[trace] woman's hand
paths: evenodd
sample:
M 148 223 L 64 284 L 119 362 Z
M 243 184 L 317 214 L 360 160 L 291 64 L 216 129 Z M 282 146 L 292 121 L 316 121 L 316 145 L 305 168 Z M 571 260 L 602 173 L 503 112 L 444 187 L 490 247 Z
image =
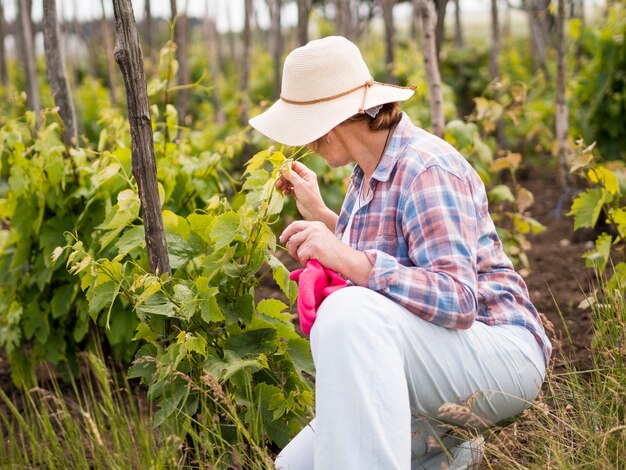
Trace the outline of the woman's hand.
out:
M 285 244 L 290 254 L 304 266 L 308 260 L 313 259 L 319 261 L 322 265 L 339 273 L 357 285 L 367 286 L 372 266 L 366 255 L 343 244 L 325 224 L 320 222 L 296 221 L 289 225 L 278 239 Z
M 325 205 L 320 192 L 316 174 L 300 162 L 293 162 L 291 169 L 282 170 L 282 175 L 276 183 L 276 188 L 282 190 L 283 194 L 294 197 L 299 212 L 306 220 L 313 221 L 322 221 L 329 229 L 334 231 L 337 221 L 338 216 Z

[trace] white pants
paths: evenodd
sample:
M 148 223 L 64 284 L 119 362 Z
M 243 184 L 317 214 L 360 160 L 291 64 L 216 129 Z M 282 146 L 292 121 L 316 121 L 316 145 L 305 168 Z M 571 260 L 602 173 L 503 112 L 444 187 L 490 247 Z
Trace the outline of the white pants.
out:
M 477 322 L 468 330 L 446 329 L 423 320 L 393 301 L 371 290 L 360 287 L 348 287 L 333 293 L 322 304 L 311 332 L 311 344 L 316 370 L 316 418 L 285 447 L 276 460 L 276 468 L 288 470 L 370 470 L 439 468 L 449 454 L 431 445 L 438 442 L 447 447 L 455 445 L 442 422 L 463 424 L 463 417 L 441 419 L 438 415 L 440 406 L 446 403 L 471 403 L 471 412 L 485 423 L 495 423 L 523 412 L 538 395 L 544 374 L 543 366 L 538 369 L 535 363 L 542 363 L 542 353 L 531 333 L 517 326 L 490 326 Z

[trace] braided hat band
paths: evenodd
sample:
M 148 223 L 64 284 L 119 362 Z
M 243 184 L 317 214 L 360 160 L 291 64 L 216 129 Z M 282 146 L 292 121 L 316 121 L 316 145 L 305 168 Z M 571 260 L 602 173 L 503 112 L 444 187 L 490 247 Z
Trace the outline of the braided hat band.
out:
M 358 110 L 358 114 L 364 114 L 364 107 L 367 95 L 367 92 L 369 88 L 375 85 L 391 87 L 399 89 L 416 90 L 416 85 L 402 86 L 386 83 L 379 82 L 372 80 L 368 80 L 360 85 L 340 93 L 326 97 L 310 100 L 292 100 L 280 95 L 280 99 L 286 103 L 296 105 L 310 105 L 334 100 L 352 93 L 364 87 L 364 91 L 361 105 Z

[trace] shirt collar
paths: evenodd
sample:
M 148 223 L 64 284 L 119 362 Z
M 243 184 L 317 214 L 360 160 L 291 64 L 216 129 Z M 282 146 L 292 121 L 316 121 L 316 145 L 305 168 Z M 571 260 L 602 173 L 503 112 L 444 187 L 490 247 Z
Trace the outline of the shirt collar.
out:
M 391 135 L 387 148 L 378 165 L 372 175 L 372 179 L 382 182 L 388 181 L 400 155 L 401 155 L 409 142 L 412 134 L 410 130 L 413 126 L 408 116 L 403 111 L 402 117 Z M 352 178 L 355 183 L 359 184 L 364 175 L 363 171 L 357 164 L 353 171 Z

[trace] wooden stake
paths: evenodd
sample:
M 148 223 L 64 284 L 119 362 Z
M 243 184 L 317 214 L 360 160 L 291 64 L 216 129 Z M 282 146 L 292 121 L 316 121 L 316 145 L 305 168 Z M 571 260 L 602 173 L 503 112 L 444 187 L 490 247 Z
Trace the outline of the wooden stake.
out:
M 76 144 L 77 134 L 75 113 L 63 61 L 59 37 L 60 35 L 56 9 L 56 0 L 45 0 L 43 8 L 44 46 L 45 50 L 47 75 L 55 105 L 59 108 L 59 114 L 64 124 L 64 133 L 63 138 L 66 145 L 71 146 Z
M 435 34 L 435 13 L 433 3 L 429 0 L 415 0 L 414 6 L 420 13 L 422 20 L 422 32 L 424 63 L 429 91 L 431 112 L 431 121 L 433 129 L 433 133 L 439 137 L 443 136 L 445 124 L 445 119 L 443 105 L 443 92 L 437 58 Z
M 145 226 L 145 238 L 151 271 L 158 275 L 171 272 L 159 198 L 153 137 L 145 76 L 143 66 L 143 58 L 131 2 L 130 0 L 113 0 L 116 30 L 115 59 L 119 66 L 123 77 L 127 100 L 132 146 L 132 171 L 138 185 Z

